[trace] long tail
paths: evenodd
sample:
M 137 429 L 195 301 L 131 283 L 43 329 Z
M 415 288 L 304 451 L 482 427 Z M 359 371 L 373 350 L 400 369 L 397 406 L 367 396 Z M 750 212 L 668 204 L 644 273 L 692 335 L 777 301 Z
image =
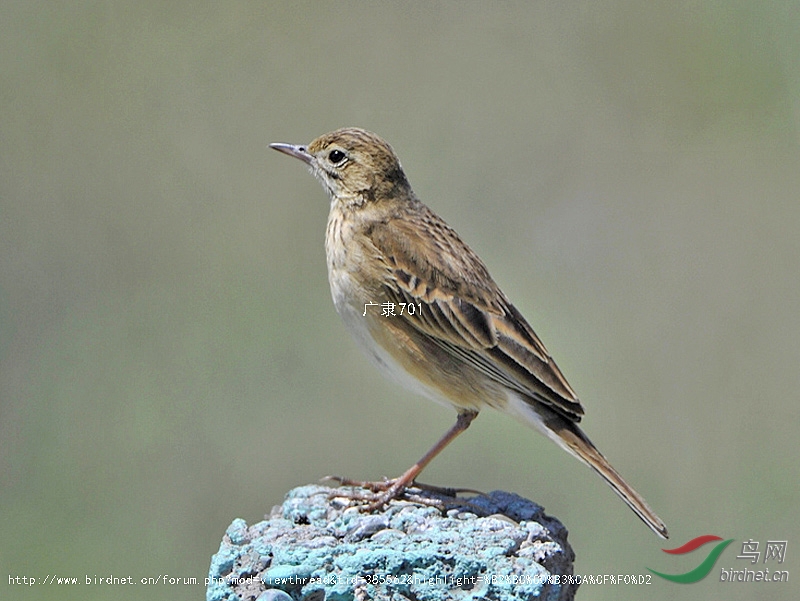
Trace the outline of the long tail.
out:
M 538 404 L 534 406 L 519 397 L 508 409 L 519 419 L 540 431 L 568 452 L 589 466 L 605 480 L 619 497 L 638 515 L 640 519 L 658 535 L 664 539 L 668 539 L 668 532 L 664 523 L 641 496 L 625 481 L 575 423 L 552 411 L 543 408 Z
M 625 481 L 580 429 L 576 425 L 565 420 L 567 426 L 555 432 L 562 441 L 561 445 L 569 452 L 588 465 L 606 481 L 618 496 L 658 535 L 665 539 L 668 539 L 668 532 L 664 523 L 659 517 L 649 506 L 642 496 Z

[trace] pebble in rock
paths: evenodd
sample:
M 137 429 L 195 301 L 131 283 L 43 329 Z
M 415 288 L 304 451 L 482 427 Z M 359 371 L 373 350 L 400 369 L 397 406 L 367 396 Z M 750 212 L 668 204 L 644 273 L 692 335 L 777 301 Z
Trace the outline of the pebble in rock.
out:
M 546 516 L 539 505 L 503 490 L 469 498 L 466 502 L 446 510 L 405 501 L 393 501 L 380 512 L 362 513 L 347 500 L 330 495 L 343 490 L 313 485 L 293 489 L 265 521 L 249 526 L 241 518 L 233 521 L 210 565 L 207 601 L 419 601 L 472 600 L 477 601 L 572 600 L 577 587 L 564 581 L 573 573 L 574 554 L 567 541 L 567 531 L 556 519 Z M 426 491 L 420 493 L 453 505 L 453 498 Z

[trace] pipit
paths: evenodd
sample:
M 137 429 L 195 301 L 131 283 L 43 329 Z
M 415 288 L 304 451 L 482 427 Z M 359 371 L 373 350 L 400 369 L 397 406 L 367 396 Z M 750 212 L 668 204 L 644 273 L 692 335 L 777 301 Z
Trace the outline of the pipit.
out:
M 397 479 L 368 484 L 376 496 L 371 506 L 379 506 L 403 494 L 429 462 L 471 423 L 481 409 L 491 406 L 535 428 L 597 472 L 655 533 L 667 539 L 666 525 L 602 455 L 578 426 L 584 411 L 577 396 L 535 332 L 493 280 L 483 262 L 442 219 L 416 197 L 392 148 L 377 135 L 358 128 L 345 128 L 320 136 L 308 145 L 270 144 L 274 149 L 304 161 L 328 193 L 331 202 L 326 234 L 326 251 L 329 282 L 335 307 L 352 335 L 381 370 L 407 388 L 457 410 L 456 424 L 417 462 Z

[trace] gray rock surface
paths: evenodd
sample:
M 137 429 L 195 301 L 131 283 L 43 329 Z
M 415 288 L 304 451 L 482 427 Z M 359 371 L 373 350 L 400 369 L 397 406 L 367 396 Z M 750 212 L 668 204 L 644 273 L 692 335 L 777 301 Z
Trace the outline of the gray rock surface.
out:
M 454 502 L 454 498 L 424 490 L 418 494 L 445 505 L 445 509 L 406 501 L 393 501 L 380 512 L 364 513 L 338 494 L 350 489 L 310 485 L 292 489 L 266 520 L 249 526 L 238 518 L 228 528 L 210 568 L 207 601 L 412 601 L 473 600 L 477 601 L 566 600 L 574 598 L 576 586 L 564 584 L 564 576 L 572 575 L 574 554 L 566 540 L 568 531 L 555 519 L 545 515 L 541 506 L 511 493 L 499 491 Z

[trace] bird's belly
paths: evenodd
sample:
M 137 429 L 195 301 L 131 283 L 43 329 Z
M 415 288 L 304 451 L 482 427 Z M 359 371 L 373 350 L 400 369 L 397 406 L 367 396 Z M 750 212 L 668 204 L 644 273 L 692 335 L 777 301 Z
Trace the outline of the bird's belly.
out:
M 409 364 L 402 357 L 411 351 L 402 347 L 402 340 L 393 339 L 388 335 L 387 324 L 381 324 L 379 320 L 401 319 L 398 317 L 381 317 L 381 304 L 386 300 L 381 297 L 369 298 L 369 293 L 354 293 L 359 287 L 354 285 L 348 274 L 339 273 L 330 279 L 332 297 L 336 309 L 350 334 L 372 362 L 386 377 L 410 391 L 448 407 L 459 406 L 435 387 L 424 383 L 408 371 L 404 364 Z M 376 303 L 371 306 L 366 303 Z
M 441 349 L 436 348 L 432 343 L 421 338 L 405 324 L 401 316 L 383 316 L 381 304 L 387 300 L 375 292 L 375 298 L 369 298 L 369 293 L 359 289 L 347 274 L 338 273 L 331 281 L 331 290 L 335 306 L 347 329 L 372 362 L 390 379 L 407 389 L 445 406 L 453 407 L 457 410 L 477 410 L 490 405 L 497 407 L 506 403 L 506 390 L 495 390 L 487 388 L 484 380 L 463 366 L 454 364 L 450 358 L 444 360 Z

